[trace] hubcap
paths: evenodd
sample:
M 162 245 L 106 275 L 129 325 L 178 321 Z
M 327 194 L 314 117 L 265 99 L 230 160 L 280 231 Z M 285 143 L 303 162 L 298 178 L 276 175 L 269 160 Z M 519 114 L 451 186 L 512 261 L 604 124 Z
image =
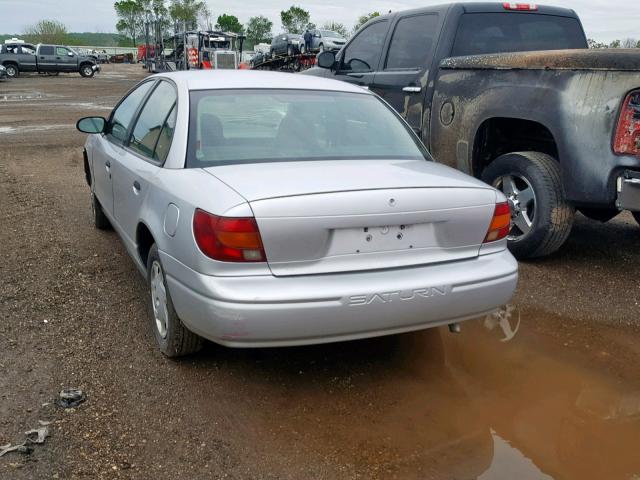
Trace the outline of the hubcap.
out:
M 515 174 L 508 174 L 500 177 L 494 182 L 493 186 L 503 192 L 507 198 L 511 210 L 512 226 L 508 239 L 511 240 L 520 240 L 530 233 L 532 229 L 536 214 L 536 200 L 535 193 L 531 184 L 525 177 Z
M 92 70 L 90 67 L 85 67 L 84 70 L 85 75 L 89 76 L 91 74 Z
M 167 297 L 162 268 L 159 262 L 157 260 L 152 263 L 150 283 L 151 289 L 151 297 L 153 309 L 155 324 L 157 331 L 161 338 L 166 338 L 167 333 L 168 319 Z
M 16 71 L 14 67 L 10 66 L 5 68 L 8 76 L 12 77 L 15 76 Z

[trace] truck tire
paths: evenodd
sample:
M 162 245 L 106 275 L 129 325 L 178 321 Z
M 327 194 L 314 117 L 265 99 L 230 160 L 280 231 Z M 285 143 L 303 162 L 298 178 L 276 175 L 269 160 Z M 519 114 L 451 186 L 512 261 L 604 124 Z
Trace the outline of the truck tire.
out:
M 91 202 L 92 212 L 94 220 L 94 225 L 96 229 L 103 230 L 108 230 L 112 228 L 111 224 L 109 220 L 104 213 L 101 205 L 94 193 L 92 191 L 91 196 Z
M 169 290 L 167 286 L 164 271 L 159 256 L 157 247 L 154 243 L 149 252 L 147 262 L 147 274 L 151 303 L 151 318 L 152 328 L 160 351 L 167 357 L 174 358 L 197 352 L 202 348 L 203 343 L 202 338 L 187 329 L 179 318 L 174 308 Z
M 495 159 L 482 173 L 482 180 L 500 190 L 507 196 L 511 208 L 513 225 L 508 238 L 509 249 L 519 259 L 534 258 L 551 254 L 562 246 L 571 232 L 575 209 L 566 202 L 559 165 L 553 157 L 539 152 L 515 152 L 503 155 Z
M 82 77 L 89 78 L 93 76 L 95 72 L 92 65 L 87 63 L 80 66 L 80 68 L 79 72 Z
M 6 69 L 6 72 L 9 78 L 14 78 L 19 76 L 19 69 L 17 65 L 17 64 L 11 63 L 4 64 L 4 65 Z

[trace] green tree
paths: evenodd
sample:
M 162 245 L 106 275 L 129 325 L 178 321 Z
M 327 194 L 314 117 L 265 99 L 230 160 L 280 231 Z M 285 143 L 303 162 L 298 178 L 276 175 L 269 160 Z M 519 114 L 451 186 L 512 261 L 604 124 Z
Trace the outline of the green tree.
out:
M 248 42 L 254 44 L 271 41 L 272 36 L 272 31 L 273 23 L 267 18 L 263 16 L 255 16 L 250 18 L 246 26 L 246 33 Z
M 24 34 L 28 41 L 35 43 L 64 44 L 68 42 L 67 30 L 64 24 L 56 20 L 40 20 L 39 22 L 25 29 Z
M 281 22 L 285 30 L 289 33 L 301 34 L 304 30 L 310 26 L 310 16 L 309 12 L 298 6 L 293 5 L 287 10 L 281 11 Z
M 347 38 L 351 35 L 345 25 L 341 23 L 333 21 L 325 22 L 322 27 L 323 29 L 333 31 L 341 35 L 346 38 Z
M 379 12 L 375 11 L 365 15 L 360 16 L 357 21 L 353 28 L 353 33 L 357 32 L 361 27 L 371 19 L 380 16 Z
M 226 32 L 243 33 L 244 27 L 239 21 L 237 17 L 232 15 L 223 14 L 219 16 L 218 15 L 216 27 Z
M 640 39 L 636 44 L 635 48 L 640 48 Z
M 118 19 L 119 19 L 116 25 L 116 29 L 121 33 L 131 38 L 133 44 L 135 47 L 137 38 L 141 33 L 143 28 L 144 16 L 144 9 L 142 3 L 136 0 L 121 0 L 115 2 L 114 5 Z
M 621 48 L 621 41 L 619 40 L 614 40 L 609 44 L 609 48 Z
M 187 29 L 192 29 L 197 28 L 199 18 L 209 11 L 205 1 L 201 0 L 171 0 L 171 4 L 169 7 L 169 14 L 172 20 L 181 23 L 179 24 L 185 23 Z
M 594 49 L 601 49 L 608 48 L 608 44 L 600 42 L 597 42 L 596 40 L 589 38 L 587 41 L 589 48 Z

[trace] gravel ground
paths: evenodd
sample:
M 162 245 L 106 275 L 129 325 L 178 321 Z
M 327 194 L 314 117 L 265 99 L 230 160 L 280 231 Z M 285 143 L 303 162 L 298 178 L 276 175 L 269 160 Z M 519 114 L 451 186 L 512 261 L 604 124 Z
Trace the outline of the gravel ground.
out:
M 640 265 L 640 229 L 626 213 L 604 225 L 579 217 L 570 239 L 560 251 L 547 259 L 521 264 L 521 277 L 510 325 L 520 327 L 511 341 L 503 343 L 504 331 L 483 320 L 466 323 L 460 336 L 438 329 L 415 334 L 333 345 L 284 349 L 234 350 L 208 344 L 201 354 L 179 361 L 169 361 L 156 351 L 148 322 L 146 287 L 115 233 L 93 229 L 82 165 L 84 136 L 74 130 L 75 121 L 84 115 L 105 114 L 144 73 L 138 66 L 108 65 L 97 78 L 24 76 L 0 85 L 0 445 L 17 442 L 40 421 L 50 421 L 51 436 L 29 455 L 13 453 L 0 457 L 0 478 L 18 479 L 49 478 L 309 478 L 516 478 L 639 478 L 640 462 L 635 448 L 640 440 L 640 378 L 637 365 L 640 353 L 640 299 L 636 274 Z M 53 404 L 58 391 L 71 386 L 85 390 L 88 399 L 77 408 L 65 410 Z

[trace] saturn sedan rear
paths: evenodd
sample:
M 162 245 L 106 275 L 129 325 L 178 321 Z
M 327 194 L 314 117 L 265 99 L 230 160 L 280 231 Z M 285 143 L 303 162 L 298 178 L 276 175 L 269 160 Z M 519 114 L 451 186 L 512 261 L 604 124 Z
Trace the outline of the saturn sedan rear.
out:
M 490 313 L 510 299 L 517 283 L 517 264 L 505 246 L 511 217 L 504 195 L 487 185 L 445 166 L 434 163 L 414 133 L 398 115 L 376 95 L 345 83 L 310 76 L 303 82 L 288 73 L 234 72 L 184 72 L 156 75 L 138 84 L 115 108 L 108 119 L 92 117 L 79 120 L 78 129 L 91 134 L 86 142 L 86 169 L 97 228 L 114 227 L 149 284 L 151 323 L 161 351 L 170 357 L 197 351 L 203 337 L 233 347 L 287 346 L 347 340 L 411 331 L 457 322 Z

